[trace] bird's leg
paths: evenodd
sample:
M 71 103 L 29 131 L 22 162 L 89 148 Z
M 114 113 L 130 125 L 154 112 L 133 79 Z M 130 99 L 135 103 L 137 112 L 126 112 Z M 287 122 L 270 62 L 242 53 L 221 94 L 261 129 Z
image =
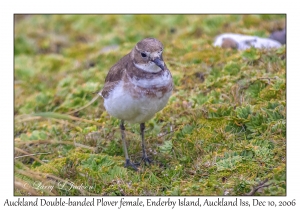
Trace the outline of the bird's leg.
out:
M 143 154 L 142 159 L 146 164 L 150 164 L 151 162 L 151 161 L 148 157 L 146 153 L 145 144 L 144 137 L 145 123 L 141 123 L 140 125 L 140 129 L 142 141 L 142 150 Z
M 125 155 L 125 167 L 129 167 L 130 166 L 135 170 L 137 170 L 136 164 L 131 163 L 130 159 L 129 158 L 126 144 L 126 140 L 125 137 L 126 139 L 125 131 L 124 120 L 121 120 L 120 125 L 122 140 L 123 147 Z

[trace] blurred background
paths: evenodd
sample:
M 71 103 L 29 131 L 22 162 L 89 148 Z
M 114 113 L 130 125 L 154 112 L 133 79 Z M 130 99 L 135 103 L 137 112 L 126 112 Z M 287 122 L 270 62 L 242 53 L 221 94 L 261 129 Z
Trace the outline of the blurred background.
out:
M 93 97 L 86 94 L 100 90 L 103 85 L 104 78 L 110 67 L 124 55 L 130 52 L 135 43 L 146 37 L 154 37 L 162 41 L 165 46 L 166 63 L 179 62 L 187 62 L 194 61 L 200 64 L 204 59 L 208 66 L 215 61 L 210 52 L 198 55 L 201 51 L 210 49 L 215 37 L 222 33 L 237 33 L 264 37 L 268 37 L 273 31 L 285 29 L 285 15 L 15 15 L 15 33 L 14 44 L 15 66 L 15 83 L 18 84 L 22 82 L 28 85 L 26 89 L 19 89 L 20 85 L 15 88 L 15 114 L 22 114 L 41 111 L 66 111 L 72 108 L 82 106 Z M 63 88 L 76 83 L 77 95 L 71 97 L 72 91 Z M 38 103 L 33 106 L 29 102 L 31 97 L 37 97 Z

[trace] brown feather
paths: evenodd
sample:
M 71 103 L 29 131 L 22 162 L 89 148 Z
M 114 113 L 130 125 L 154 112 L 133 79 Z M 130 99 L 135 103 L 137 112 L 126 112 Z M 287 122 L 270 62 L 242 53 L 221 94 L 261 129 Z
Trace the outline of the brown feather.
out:
M 109 94 L 119 82 L 122 78 L 123 77 L 125 72 L 128 65 L 128 61 L 130 61 L 129 53 L 122 58 L 113 66 L 110 69 L 107 75 L 105 80 L 105 84 L 101 92 L 101 95 L 105 98 L 106 98 L 110 95 Z

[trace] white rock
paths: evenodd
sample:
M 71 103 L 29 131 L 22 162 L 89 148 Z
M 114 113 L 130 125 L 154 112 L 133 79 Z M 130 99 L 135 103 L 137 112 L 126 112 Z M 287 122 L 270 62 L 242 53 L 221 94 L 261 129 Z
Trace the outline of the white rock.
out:
M 225 33 L 227 34 L 222 34 L 216 37 L 214 44 L 214 46 L 218 46 L 226 48 L 227 47 L 236 48 L 240 50 L 244 50 L 249 48 L 253 46 L 253 47 L 258 48 L 278 48 L 282 45 L 279 42 L 268 38 L 262 38 L 255 36 L 251 36 L 239 34 Z M 224 41 L 229 42 L 227 41 L 231 42 L 230 46 L 226 45 L 226 47 Z

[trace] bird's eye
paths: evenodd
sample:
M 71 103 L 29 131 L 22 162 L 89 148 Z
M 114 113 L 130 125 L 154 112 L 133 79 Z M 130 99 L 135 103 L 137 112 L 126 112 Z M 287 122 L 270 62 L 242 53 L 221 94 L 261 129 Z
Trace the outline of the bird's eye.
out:
M 141 53 L 141 56 L 145 58 L 147 55 L 145 53 Z

